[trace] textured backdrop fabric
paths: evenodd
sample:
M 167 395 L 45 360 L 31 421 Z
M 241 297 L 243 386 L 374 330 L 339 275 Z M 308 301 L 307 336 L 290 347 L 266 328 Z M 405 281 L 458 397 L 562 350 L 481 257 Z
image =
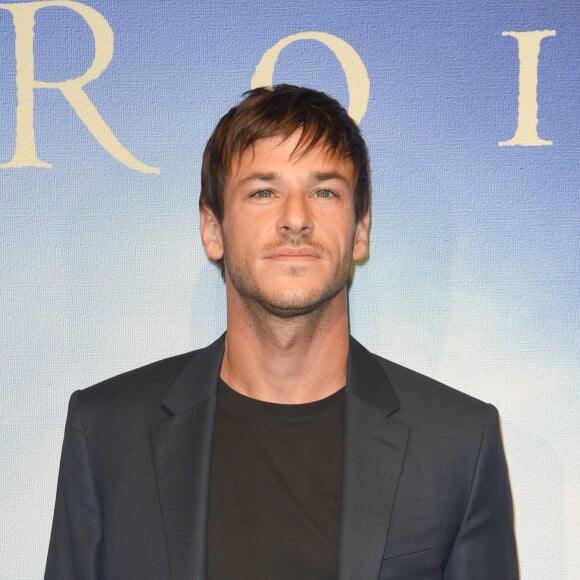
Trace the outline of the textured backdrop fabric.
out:
M 252 86 L 276 81 L 322 89 L 341 101 L 359 122 L 372 156 L 373 218 L 369 261 L 356 271 L 350 294 L 352 334 L 373 351 L 496 405 L 500 413 L 513 490 L 522 580 L 574 580 L 580 567 L 580 522 L 578 314 L 579 213 L 580 17 L 576 0 L 418 1 L 274 1 L 119 2 L 91 1 L 0 2 L 0 576 L 0 580 L 28 580 L 41 577 L 48 544 L 67 403 L 72 391 L 142 364 L 209 344 L 225 327 L 225 295 L 219 272 L 204 257 L 197 230 L 201 151 L 218 118 Z

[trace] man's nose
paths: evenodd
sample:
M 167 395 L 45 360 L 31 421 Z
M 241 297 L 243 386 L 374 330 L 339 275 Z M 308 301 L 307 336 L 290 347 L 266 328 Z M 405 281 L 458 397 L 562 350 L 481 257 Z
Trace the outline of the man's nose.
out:
M 311 233 L 313 228 L 313 223 L 308 203 L 308 199 L 302 191 L 297 190 L 289 192 L 285 197 L 281 205 L 280 212 L 277 223 L 277 229 L 279 233 L 286 235 L 292 234 L 307 235 Z

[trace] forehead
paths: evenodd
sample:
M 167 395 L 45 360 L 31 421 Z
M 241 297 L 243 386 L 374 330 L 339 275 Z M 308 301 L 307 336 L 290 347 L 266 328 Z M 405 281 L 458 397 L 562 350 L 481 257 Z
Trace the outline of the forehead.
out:
M 282 166 L 288 170 L 305 170 L 322 171 L 331 168 L 342 171 L 345 177 L 354 180 L 354 165 L 351 159 L 334 150 L 323 140 L 315 144 L 307 140 L 302 140 L 300 131 L 288 136 L 275 136 L 258 139 L 245 149 L 241 153 L 237 158 L 233 160 L 227 175 L 227 179 L 234 179 L 247 171 L 262 170 L 274 170 Z

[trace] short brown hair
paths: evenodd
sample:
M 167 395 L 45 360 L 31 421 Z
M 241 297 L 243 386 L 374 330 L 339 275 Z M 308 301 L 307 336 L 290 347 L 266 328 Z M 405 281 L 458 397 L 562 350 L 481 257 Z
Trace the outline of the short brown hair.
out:
M 212 211 L 220 223 L 224 218 L 224 191 L 226 179 L 234 161 L 238 161 L 242 154 L 259 139 L 277 136 L 288 138 L 298 130 L 302 132 L 297 148 L 304 154 L 322 142 L 333 154 L 352 160 L 357 178 L 354 194 L 356 221 L 360 220 L 368 211 L 370 206 L 370 172 L 367 148 L 357 125 L 342 106 L 334 99 L 322 92 L 307 88 L 282 84 L 274 86 L 254 89 L 244 93 L 244 99 L 221 118 L 206 146 L 203 157 L 201 176 L 200 208 L 204 205 Z

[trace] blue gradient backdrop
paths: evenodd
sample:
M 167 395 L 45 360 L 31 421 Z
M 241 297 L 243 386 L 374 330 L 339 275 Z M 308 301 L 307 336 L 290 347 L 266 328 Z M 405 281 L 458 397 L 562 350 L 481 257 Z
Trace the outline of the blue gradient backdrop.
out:
M 579 381 L 578 350 L 579 166 L 579 104 L 580 16 L 576 1 L 320 1 L 144 2 L 86 1 L 106 18 L 116 36 L 114 58 L 103 74 L 85 89 L 116 137 L 140 160 L 161 169 L 158 175 L 139 173 L 119 163 L 96 142 L 58 90 L 35 90 L 35 127 L 38 155 L 54 168 L 0 169 L 0 442 L 0 579 L 27 580 L 41 577 L 48 540 L 67 401 L 72 391 L 146 362 L 206 344 L 225 329 L 224 290 L 219 273 L 205 260 L 197 233 L 200 157 L 206 140 L 219 117 L 249 88 L 254 70 L 265 51 L 287 35 L 318 30 L 339 36 L 356 50 L 367 67 L 371 85 L 367 112 L 360 123 L 372 156 L 374 189 L 371 260 L 357 271 L 350 295 L 353 334 L 374 351 L 495 404 L 501 412 L 515 500 L 523 580 L 574 580 L 580 568 Z M 94 45 L 90 29 L 80 16 L 66 7 L 50 7 L 37 11 L 34 46 L 36 79 L 58 81 L 81 75 L 93 61 Z M 542 41 L 538 71 L 539 135 L 554 145 L 537 147 L 499 147 L 497 142 L 511 138 L 517 125 L 518 43 L 502 31 L 549 30 L 557 34 Z M 273 81 L 308 85 L 327 91 L 347 105 L 349 97 L 343 71 L 333 52 L 317 41 L 302 41 L 281 51 Z M 16 120 L 15 34 L 11 12 L 0 8 L 0 163 L 8 162 L 14 153 Z

